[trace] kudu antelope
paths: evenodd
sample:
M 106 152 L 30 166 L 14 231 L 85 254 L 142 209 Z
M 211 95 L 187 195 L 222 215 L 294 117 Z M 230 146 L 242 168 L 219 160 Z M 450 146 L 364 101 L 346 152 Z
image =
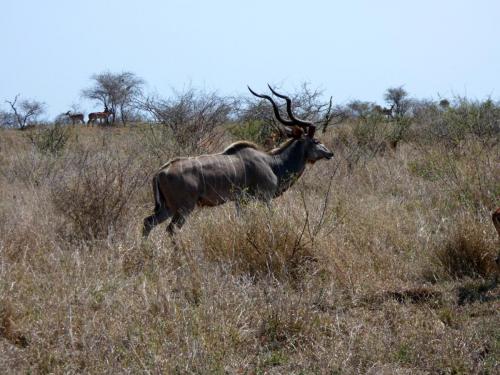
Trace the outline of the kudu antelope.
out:
M 258 94 L 248 87 L 253 95 L 267 100 L 271 103 L 276 119 L 282 124 L 289 139 L 278 147 L 268 152 L 262 151 L 253 143 L 241 141 L 232 144 L 221 153 L 196 157 L 178 158 L 171 160 L 161 167 L 152 180 L 155 203 L 154 214 L 144 219 L 143 236 L 147 237 L 153 227 L 171 217 L 171 221 L 167 228 L 167 232 L 172 235 L 176 227 L 180 228 L 191 211 L 197 206 L 215 206 L 230 201 L 237 201 L 244 194 L 269 203 L 271 199 L 279 196 L 292 186 L 303 173 L 307 163 L 313 163 L 321 159 L 332 159 L 333 153 L 314 136 L 316 128 L 313 123 L 296 118 L 292 112 L 291 99 L 276 92 L 269 86 L 274 95 L 286 100 L 286 108 L 289 119 L 283 119 L 275 102 L 270 96 Z
M 103 122 L 100 120 L 104 120 L 107 125 L 109 118 L 109 117 L 113 112 L 109 110 L 107 106 L 106 105 L 103 112 L 97 112 L 89 113 L 88 118 L 89 116 L 89 119 L 87 123 L 87 125 L 92 124 L 92 125 L 98 120 L 99 120 L 101 124 Z
M 77 113 L 71 114 L 70 111 L 67 111 L 64 115 L 68 116 L 72 123 L 72 125 L 75 125 L 75 123 L 80 123 L 85 124 L 84 117 L 85 116 L 81 113 Z

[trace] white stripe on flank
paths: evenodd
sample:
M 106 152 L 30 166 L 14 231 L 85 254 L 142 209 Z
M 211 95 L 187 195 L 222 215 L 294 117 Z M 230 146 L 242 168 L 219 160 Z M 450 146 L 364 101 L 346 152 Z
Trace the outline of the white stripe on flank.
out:
M 195 158 L 195 159 L 198 163 L 200 167 L 200 172 L 202 177 L 203 183 L 203 191 L 205 194 L 206 190 L 206 184 L 204 174 L 203 168 L 203 164 L 201 162 L 198 158 Z
M 227 157 L 229 160 L 229 162 L 232 167 L 234 174 L 234 181 L 233 179 L 232 183 L 236 183 L 237 176 L 236 167 L 235 168 L 233 160 L 231 156 L 227 156 Z
M 247 186 L 247 181 L 246 170 L 245 165 L 242 159 L 241 155 L 238 154 L 238 156 L 241 162 L 244 173 L 244 187 L 242 188 L 246 188 Z

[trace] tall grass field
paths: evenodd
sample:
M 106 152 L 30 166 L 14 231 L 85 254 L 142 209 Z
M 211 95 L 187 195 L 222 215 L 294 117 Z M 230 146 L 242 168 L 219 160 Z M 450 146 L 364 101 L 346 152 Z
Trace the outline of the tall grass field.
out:
M 155 228 L 146 242 L 141 239 L 142 221 L 154 210 L 151 176 L 165 161 L 187 152 L 159 130 L 160 125 L 132 124 L 126 127 L 42 126 L 26 130 L 0 129 L 0 373 L 43 373 L 348 374 L 498 374 L 500 370 L 500 293 L 497 257 L 500 241 L 491 220 L 491 213 L 500 203 L 500 153 L 498 117 L 489 120 L 450 109 L 439 120 L 398 125 L 386 119 L 350 119 L 317 134 L 320 139 L 334 154 L 334 158 L 311 165 L 292 188 L 272 202 L 271 208 L 249 200 L 239 215 L 233 203 L 195 210 L 172 242 L 162 225 Z M 238 139 L 230 125 L 217 132 L 221 145 L 191 147 L 190 155 L 219 151 Z

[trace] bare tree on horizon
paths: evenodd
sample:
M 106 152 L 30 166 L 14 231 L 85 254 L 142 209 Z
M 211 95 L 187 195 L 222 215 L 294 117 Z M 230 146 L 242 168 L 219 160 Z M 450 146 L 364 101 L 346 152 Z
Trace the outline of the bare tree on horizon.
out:
M 93 86 L 86 89 L 82 90 L 82 96 L 93 101 L 100 103 L 103 107 L 108 108 L 111 113 L 111 123 L 114 124 L 116 120 L 116 115 L 118 114 L 123 125 L 127 123 L 129 112 L 133 107 L 136 99 L 142 95 L 143 88 L 145 81 L 131 72 L 114 73 L 108 72 L 94 74 L 91 78 L 94 82 Z
M 27 99 L 24 99 L 18 102 L 20 95 L 21 94 L 17 94 L 13 100 L 6 100 L 5 102 L 9 104 L 19 129 L 22 130 L 26 129 L 27 126 L 32 124 L 36 122 L 39 116 L 45 112 L 45 104 L 39 101 Z

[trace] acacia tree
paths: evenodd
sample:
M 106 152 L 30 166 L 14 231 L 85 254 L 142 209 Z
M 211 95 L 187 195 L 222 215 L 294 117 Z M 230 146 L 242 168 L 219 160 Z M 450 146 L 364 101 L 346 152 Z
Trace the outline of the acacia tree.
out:
M 365 101 L 357 100 L 353 100 L 346 105 L 346 111 L 349 117 L 356 118 L 365 119 L 373 112 L 376 107 L 373 103 Z
M 112 123 L 115 123 L 117 113 L 123 125 L 125 125 L 129 117 L 129 113 L 133 109 L 136 99 L 141 96 L 145 81 L 131 72 L 114 73 L 108 72 L 103 73 L 95 74 L 90 78 L 94 81 L 93 86 L 82 91 L 82 96 L 86 98 L 99 103 L 110 110 L 112 114 Z
M 393 116 L 397 118 L 401 118 L 405 116 L 409 110 L 411 105 L 411 101 L 408 97 L 407 91 L 401 86 L 400 87 L 388 88 L 384 95 L 385 102 L 389 104 L 392 110 Z
M 37 122 L 39 116 L 45 112 L 45 104 L 36 100 L 24 99 L 18 102 L 19 96 L 18 93 L 12 101 L 6 100 L 6 102 L 10 105 L 12 112 L 14 118 L 15 118 L 17 125 L 19 129 L 23 130 L 29 125 Z

